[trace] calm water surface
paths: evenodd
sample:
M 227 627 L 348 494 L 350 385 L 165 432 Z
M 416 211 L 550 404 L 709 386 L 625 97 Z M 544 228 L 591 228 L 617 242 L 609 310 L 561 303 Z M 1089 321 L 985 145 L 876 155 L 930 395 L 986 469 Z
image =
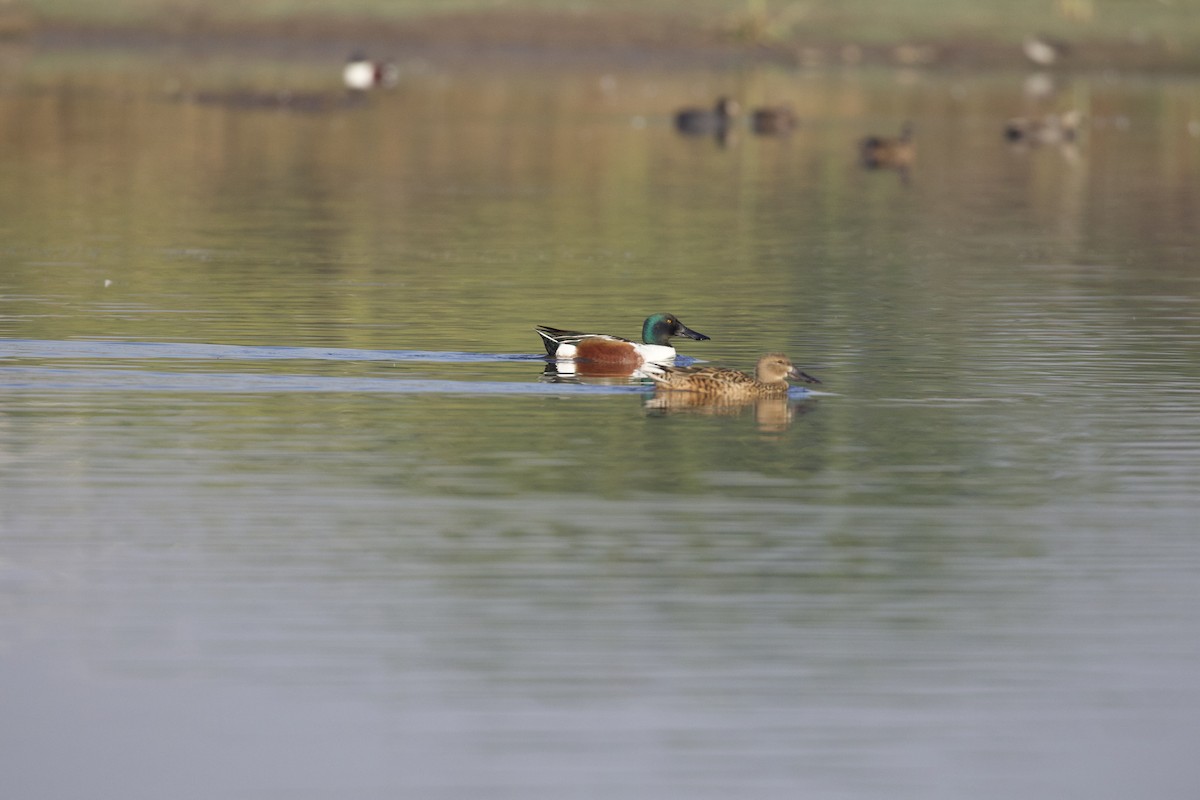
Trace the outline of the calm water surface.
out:
M 1200 83 L 1077 76 L 1046 101 L 1026 97 L 1022 75 L 560 70 L 410 61 L 398 89 L 347 105 L 336 92 L 336 65 L 17 54 L 0 84 L 0 791 L 7 797 L 853 798 L 1182 797 L 1200 782 L 1193 750 L 1200 734 L 1200 138 Z M 776 408 L 652 410 L 643 387 L 549 382 L 533 324 L 634 333 L 648 312 L 670 310 L 713 340 L 681 344 L 686 355 L 745 368 L 764 350 L 783 350 L 824 381 L 821 392 Z M 786 139 L 683 140 L 671 130 L 669 111 L 723 92 L 757 103 L 792 102 L 805 124 Z M 1074 106 L 1091 120 L 1077 148 L 1008 149 L 998 134 L 1007 115 Z M 867 132 L 892 133 L 907 118 L 918 128 L 920 158 L 909 176 L 858 169 L 853 142 Z

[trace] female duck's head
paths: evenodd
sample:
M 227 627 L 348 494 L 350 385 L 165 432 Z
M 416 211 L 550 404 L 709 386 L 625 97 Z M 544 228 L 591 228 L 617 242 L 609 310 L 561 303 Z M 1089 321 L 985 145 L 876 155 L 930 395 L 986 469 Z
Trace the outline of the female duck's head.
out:
M 755 378 L 760 384 L 786 384 L 788 379 L 798 380 L 810 383 L 821 383 L 820 380 L 798 369 L 787 356 L 781 353 L 769 353 L 761 356 L 756 365 Z

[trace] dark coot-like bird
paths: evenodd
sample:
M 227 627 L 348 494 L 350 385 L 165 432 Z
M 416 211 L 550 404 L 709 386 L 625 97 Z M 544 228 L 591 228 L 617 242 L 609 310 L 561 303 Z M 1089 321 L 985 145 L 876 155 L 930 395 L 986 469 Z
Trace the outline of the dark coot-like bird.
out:
M 685 108 L 678 111 L 675 115 L 674 121 L 676 129 L 682 134 L 701 136 L 724 134 L 732 127 L 740 110 L 739 103 L 725 96 L 719 98 L 712 109 L 694 108 Z

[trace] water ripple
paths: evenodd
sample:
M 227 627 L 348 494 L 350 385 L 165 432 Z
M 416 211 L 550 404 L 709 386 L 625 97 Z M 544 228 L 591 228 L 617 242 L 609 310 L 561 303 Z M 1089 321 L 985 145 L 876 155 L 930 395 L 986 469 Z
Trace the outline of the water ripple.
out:
M 440 351 L 225 345 L 198 343 L 0 339 L 0 363 L 11 363 L 0 367 L 0 389 L 7 391 L 42 392 L 77 391 L 146 391 L 236 393 L 321 392 L 371 393 L 451 393 L 537 395 L 646 393 L 654 388 L 647 383 L 603 384 L 427 379 L 409 379 L 290 374 L 188 372 L 184 373 L 104 366 L 93 369 L 36 364 L 18 365 L 22 361 L 186 361 L 205 362 L 264 361 L 425 362 L 454 364 L 483 363 L 545 362 L 543 355 Z M 791 387 L 790 396 L 805 397 L 811 393 L 800 387 Z M 678 364 L 694 363 L 694 359 L 680 357 Z
M 420 361 L 451 363 L 534 361 L 545 360 L 541 354 L 500 354 L 446 351 L 402 350 L 373 350 L 341 348 L 224 345 L 200 343 L 171 343 L 115 341 L 76 341 L 0 339 L 0 358 L 51 359 L 114 359 L 261 360 Z
M 650 387 L 638 385 L 603 385 L 531 382 L 471 381 L 436 379 L 402 379 L 286 374 L 186 373 L 117 369 L 63 369 L 39 367 L 0 367 L 0 389 L 7 392 L 26 391 L 44 392 L 79 391 L 141 391 L 231 393 L 308 393 L 315 392 L 424 394 L 445 393 L 540 395 L 646 393 Z

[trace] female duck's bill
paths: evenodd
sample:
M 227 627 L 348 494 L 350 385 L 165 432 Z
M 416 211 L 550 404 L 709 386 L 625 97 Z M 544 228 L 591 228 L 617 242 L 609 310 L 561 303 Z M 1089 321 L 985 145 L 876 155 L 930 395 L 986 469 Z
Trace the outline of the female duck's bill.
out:
M 692 392 L 716 398 L 741 399 L 787 395 L 789 379 L 813 383 L 822 383 L 818 379 L 799 370 L 786 355 L 779 353 L 769 353 L 759 357 L 754 375 L 728 368 L 708 366 L 690 367 L 663 367 L 661 375 L 651 375 L 660 390 Z
M 653 314 L 644 321 L 641 343 L 612 335 L 573 331 L 538 325 L 535 330 L 541 337 L 548 356 L 559 359 L 574 359 L 622 365 L 634 368 L 645 362 L 653 363 L 673 360 L 677 353 L 668 341 L 674 337 L 683 337 L 695 340 L 709 340 L 708 336 L 690 329 L 671 313 Z

